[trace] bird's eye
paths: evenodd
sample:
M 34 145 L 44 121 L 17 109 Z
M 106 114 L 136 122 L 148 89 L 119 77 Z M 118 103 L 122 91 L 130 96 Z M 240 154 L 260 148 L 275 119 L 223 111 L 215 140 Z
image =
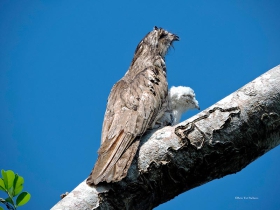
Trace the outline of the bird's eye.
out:
M 162 33 L 159 38 L 160 39 L 161 39 L 167 36 L 167 34 L 163 33 Z

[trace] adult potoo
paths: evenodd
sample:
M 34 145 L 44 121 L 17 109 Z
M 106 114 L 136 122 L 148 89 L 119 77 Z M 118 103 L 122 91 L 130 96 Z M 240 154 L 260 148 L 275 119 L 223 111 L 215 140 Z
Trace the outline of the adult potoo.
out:
M 164 59 L 167 52 L 173 41 L 179 40 L 178 36 L 167 31 L 161 28 L 153 27 L 155 28 L 142 39 L 137 47 L 130 67 L 122 79 L 117 82 L 113 87 L 109 96 L 103 124 L 101 146 L 98 152 L 98 159 L 90 175 L 87 180 L 87 184 L 92 185 L 96 185 L 101 182 L 115 182 L 119 181 L 125 177 L 138 148 L 140 139 L 147 129 L 151 127 L 155 120 L 162 106 L 167 98 L 168 90 L 168 86 L 166 78 L 166 68 Z

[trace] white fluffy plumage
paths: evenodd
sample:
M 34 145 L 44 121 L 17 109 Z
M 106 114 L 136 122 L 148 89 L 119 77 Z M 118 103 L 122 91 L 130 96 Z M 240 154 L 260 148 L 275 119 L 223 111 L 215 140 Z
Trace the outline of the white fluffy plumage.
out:
M 181 118 L 182 114 L 189 110 L 194 109 L 200 109 L 198 101 L 196 100 L 194 90 L 189 87 L 180 86 L 176 87 L 175 88 L 174 86 L 170 88 L 168 95 L 168 103 L 166 107 L 162 112 L 159 118 L 156 122 L 153 128 L 158 128 L 163 127 L 169 125 L 175 125 L 179 123 Z

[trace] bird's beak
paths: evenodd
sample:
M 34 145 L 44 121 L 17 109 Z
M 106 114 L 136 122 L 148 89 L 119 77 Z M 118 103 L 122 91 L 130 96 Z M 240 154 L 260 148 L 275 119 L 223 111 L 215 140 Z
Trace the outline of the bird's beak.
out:
M 178 36 L 174 34 L 173 37 L 173 41 L 179 41 L 179 36 Z

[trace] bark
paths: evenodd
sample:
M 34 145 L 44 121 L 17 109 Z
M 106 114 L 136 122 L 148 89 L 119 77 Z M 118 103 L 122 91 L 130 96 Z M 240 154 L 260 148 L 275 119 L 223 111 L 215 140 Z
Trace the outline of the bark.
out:
M 279 144 L 280 139 L 280 66 L 279 65 L 210 107 L 178 125 L 171 127 L 165 127 L 157 131 L 150 131 L 142 138 L 140 148 L 126 178 L 117 183 L 100 185 L 96 187 L 90 187 L 83 182 L 67 196 L 53 207 L 52 210 L 65 209 L 144 209 L 151 209 L 165 202 L 186 191 L 215 179 L 240 171 L 250 163 Z

